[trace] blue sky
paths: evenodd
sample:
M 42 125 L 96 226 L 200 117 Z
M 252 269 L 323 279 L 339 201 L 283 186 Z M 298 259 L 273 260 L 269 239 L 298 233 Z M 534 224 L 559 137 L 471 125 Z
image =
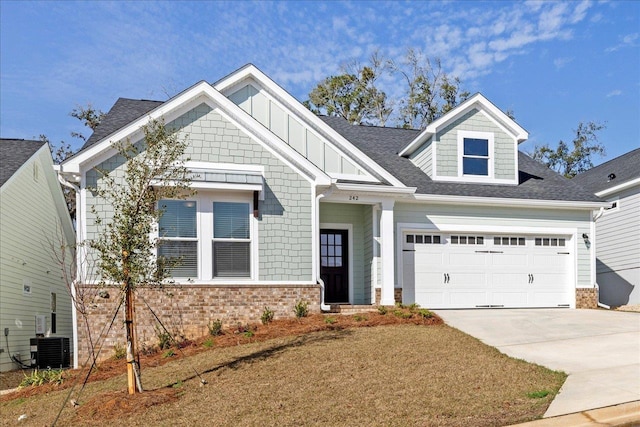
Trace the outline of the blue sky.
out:
M 518 122 L 529 131 L 530 139 L 520 146 L 526 152 L 536 144 L 570 141 L 578 122 L 592 120 L 608 124 L 600 136 L 607 149 L 607 157 L 596 160 L 596 164 L 640 146 L 640 2 L 627 1 L 523 2 L 255 2 L 32 2 L 0 1 L 0 133 L 2 137 L 32 138 L 45 133 L 54 143 L 62 140 L 81 145 L 69 135 L 73 131 L 86 131 L 69 113 L 75 106 L 90 103 L 106 112 L 119 97 L 163 100 L 201 80 L 214 82 L 247 63 L 253 63 L 302 102 L 320 79 L 339 72 L 341 66 L 355 59 L 364 63 L 376 49 L 385 57 L 400 61 L 408 48 L 422 49 L 430 58 L 440 58 L 446 72 L 461 77 L 464 89 L 482 93 L 500 108 L 513 110 Z M 391 98 L 401 96 L 399 81 L 388 75 L 381 81 Z

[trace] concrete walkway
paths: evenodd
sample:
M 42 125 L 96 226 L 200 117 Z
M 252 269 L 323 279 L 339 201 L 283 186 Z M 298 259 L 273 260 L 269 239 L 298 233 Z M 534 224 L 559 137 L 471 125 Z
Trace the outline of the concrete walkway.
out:
M 505 354 L 567 373 L 569 376 L 559 393 L 546 412 L 545 418 L 640 400 L 640 314 L 600 310 L 544 309 L 483 309 L 479 310 L 436 310 L 437 314 L 448 324 L 498 349 Z

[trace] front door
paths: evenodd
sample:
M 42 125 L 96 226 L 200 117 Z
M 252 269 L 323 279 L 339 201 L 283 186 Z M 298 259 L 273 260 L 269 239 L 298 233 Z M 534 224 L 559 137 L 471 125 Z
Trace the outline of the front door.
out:
M 321 277 L 325 285 L 325 303 L 348 303 L 349 299 L 348 250 L 348 230 L 322 229 L 320 235 Z

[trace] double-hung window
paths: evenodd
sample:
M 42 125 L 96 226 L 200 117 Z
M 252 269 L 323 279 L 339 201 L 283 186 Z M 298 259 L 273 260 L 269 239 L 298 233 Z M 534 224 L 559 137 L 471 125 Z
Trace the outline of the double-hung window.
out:
M 212 243 L 213 261 L 213 277 L 251 277 L 251 261 L 250 208 L 249 203 L 227 202 L 213 202 L 213 238 Z
M 169 276 L 183 278 L 198 278 L 198 238 L 197 215 L 197 202 L 192 200 L 161 200 L 158 207 L 164 211 L 159 222 L 159 236 L 161 240 L 158 250 L 158 256 L 163 257 L 175 263 L 169 272 Z
M 230 278 L 241 279 L 252 279 L 252 209 L 251 203 L 242 197 L 202 191 L 191 200 L 163 200 L 158 203 L 163 212 L 158 225 L 160 244 L 158 248 L 158 256 L 171 260 L 169 276 L 175 278 L 185 278 L 202 281 Z
M 489 176 L 489 142 L 487 139 L 473 138 L 463 138 L 463 175 L 468 175 Z

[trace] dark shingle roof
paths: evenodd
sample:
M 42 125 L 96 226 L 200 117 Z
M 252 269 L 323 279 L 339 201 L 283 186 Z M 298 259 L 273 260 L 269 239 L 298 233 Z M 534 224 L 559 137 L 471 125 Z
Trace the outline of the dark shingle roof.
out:
M 143 116 L 155 108 L 164 103 L 163 101 L 141 100 L 136 100 L 124 98 L 119 98 L 103 119 L 94 132 L 86 142 L 80 151 L 84 150 L 138 118 Z
M 396 154 L 418 135 L 420 131 L 402 129 L 352 125 L 342 118 L 322 116 L 321 119 L 406 185 L 417 188 L 416 194 L 425 194 L 482 197 L 490 197 L 543 200 L 592 201 L 602 201 L 591 193 L 561 176 L 523 153 L 519 153 L 519 185 L 495 185 L 434 181 L 408 159 Z
M 591 192 L 596 193 L 640 177 L 640 148 L 638 148 L 595 167 L 574 177 L 572 180 Z M 615 178 L 609 180 L 609 174 L 614 174 Z
M 46 143 L 41 141 L 18 139 L 10 139 L 0 138 L 0 187 L 30 158 Z

